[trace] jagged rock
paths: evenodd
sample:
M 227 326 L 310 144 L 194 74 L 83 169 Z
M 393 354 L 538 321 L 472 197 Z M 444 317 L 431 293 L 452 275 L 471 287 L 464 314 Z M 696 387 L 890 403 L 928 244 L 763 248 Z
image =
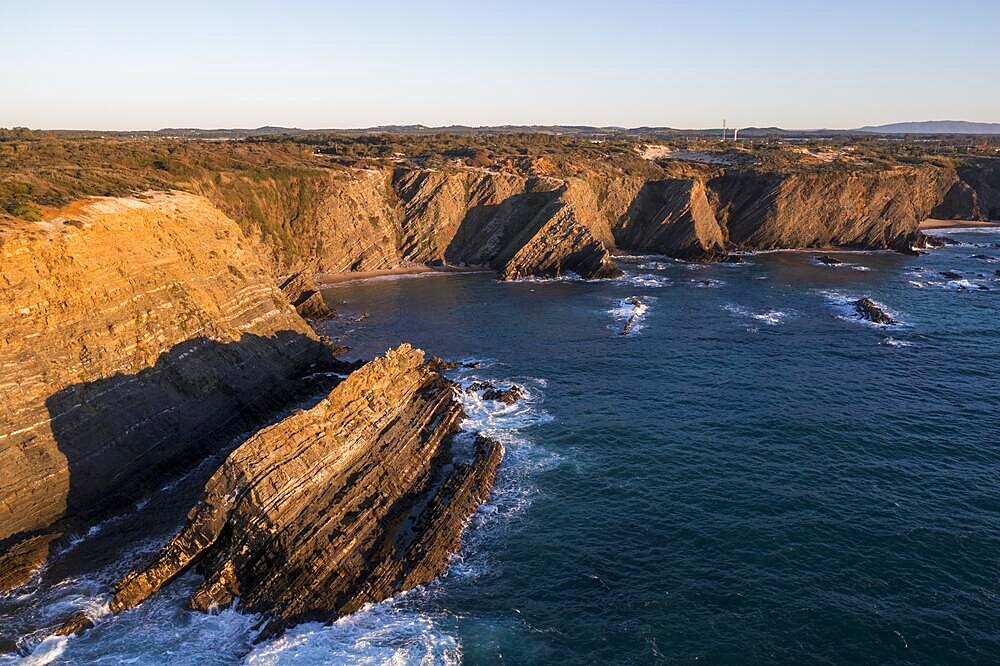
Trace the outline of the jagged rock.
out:
M 501 388 L 489 381 L 474 381 L 466 389 L 468 392 L 481 394 L 482 399 L 502 402 L 506 404 L 512 404 L 522 399 L 525 395 L 525 391 L 523 387 L 517 384 L 513 384 L 506 388 Z
M 866 297 L 855 301 L 854 306 L 857 313 L 862 317 L 871 322 L 883 325 L 891 325 L 897 322 L 873 301 Z
M 533 276 L 552 278 L 571 272 L 585 278 L 611 278 L 621 276 L 622 272 L 613 262 L 608 246 L 602 236 L 610 242 L 610 229 L 600 215 L 593 193 L 585 183 L 570 180 L 560 189 L 557 196 L 530 221 L 494 261 L 501 266 L 499 279 L 510 280 Z
M 461 368 L 471 369 L 480 367 L 480 362 L 476 361 L 468 362 L 464 362 L 447 361 L 437 356 L 433 356 L 428 363 L 436 371 L 440 372 L 446 370 Z
M 286 300 L 268 269 L 258 261 L 259 247 L 244 237 L 237 225 L 201 197 L 173 192 L 136 199 L 95 198 L 77 202 L 43 222 L 0 222 L 0 385 L 5 387 L 0 407 L 0 541 L 8 549 L 64 516 L 88 516 L 121 506 L 150 490 L 175 465 L 218 448 L 292 400 L 303 375 L 332 361 L 332 354 Z M 16 581 L 12 559 L 0 565 L 0 579 Z M 68 218 L 79 224 L 60 224 Z
M 460 362 L 447 361 L 438 356 L 434 356 L 428 361 L 428 365 L 436 372 L 441 372 L 445 370 L 456 369 L 463 366 Z
M 501 402 L 508 404 L 513 404 L 523 398 L 525 394 L 524 388 L 516 384 L 514 384 L 505 389 L 495 388 L 490 388 L 484 391 L 482 396 L 484 400 L 489 400 Z
M 820 247 L 842 247 L 872 249 L 891 249 L 907 253 L 921 235 L 917 228 L 956 180 L 955 170 L 932 166 L 897 166 L 882 169 L 836 170 L 816 172 L 771 173 L 749 169 L 733 169 L 707 182 L 720 224 L 726 231 L 728 245 L 735 248 L 753 250 Z
M 932 217 L 942 219 L 975 220 L 1000 220 L 1000 160 L 993 158 L 967 158 L 956 168 L 957 178 L 940 203 L 931 213 Z
M 725 233 L 719 224 L 703 181 L 696 179 L 668 179 L 645 183 L 614 230 L 616 243 L 621 247 L 635 253 L 658 253 L 691 260 L 711 259 L 724 253 Z
M 5 550 L 0 547 L 0 591 L 11 590 L 27 583 L 35 572 L 47 560 L 50 543 L 62 535 L 57 531 L 33 535 L 17 541 L 9 548 Z
M 189 514 L 187 524 L 149 564 L 127 575 L 116 586 L 110 609 L 114 614 L 138 605 L 196 562 L 205 578 L 189 601 L 193 608 L 203 610 L 228 604 L 238 596 L 240 610 L 264 613 L 269 622 L 261 637 L 271 636 L 297 621 L 334 618 L 431 580 L 444 570 L 469 515 L 488 495 L 504 449 L 498 442 L 480 436 L 469 453 L 458 454 L 450 439 L 464 413 L 454 394 L 454 387 L 424 362 L 423 353 L 404 344 L 353 373 L 316 405 L 259 432 L 234 450 L 206 485 L 203 496 Z M 78 618 L 70 618 L 67 631 L 80 626 Z
M 960 273 L 953 271 L 942 271 L 938 273 L 943 277 L 944 277 L 950 280 L 955 280 L 962 279 L 962 275 Z
M 745 263 L 744 257 L 740 255 L 732 254 L 727 254 L 722 257 L 718 260 L 722 263 L 737 264 Z
M 621 333 L 622 336 L 626 336 L 632 329 L 637 319 L 640 315 L 640 312 L 643 306 L 641 300 L 637 297 L 632 296 L 624 300 L 633 306 L 632 312 L 625 324 Z
M 283 280 L 280 287 L 301 316 L 312 320 L 328 318 L 334 315 L 335 311 L 330 307 L 310 275 L 303 271 L 292 274 Z
M 831 266 L 841 266 L 845 263 L 841 261 L 828 255 L 823 255 L 815 257 L 816 261 L 821 264 Z

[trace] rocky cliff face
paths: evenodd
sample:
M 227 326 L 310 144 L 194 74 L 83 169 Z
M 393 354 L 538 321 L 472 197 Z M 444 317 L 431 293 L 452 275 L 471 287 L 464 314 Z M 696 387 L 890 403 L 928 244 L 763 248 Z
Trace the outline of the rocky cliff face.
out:
M 570 272 L 589 278 L 606 278 L 621 275 L 621 271 L 613 263 L 608 247 L 614 247 L 610 226 L 598 208 L 598 203 L 592 189 L 583 181 L 571 178 L 558 190 L 552 193 L 552 198 L 520 231 L 494 260 L 500 269 L 500 278 L 506 280 L 535 276 L 551 278 Z
M 952 171 L 935 167 L 896 167 L 882 170 L 836 171 L 785 175 L 740 171 L 719 176 L 708 183 L 716 209 L 717 218 L 724 227 L 729 245 L 735 249 L 751 250 L 820 247 L 836 247 L 907 250 L 918 235 L 918 227 L 942 198 L 955 179 Z
M 0 564 L 8 574 L 20 563 L 43 560 L 47 539 L 36 537 L 63 516 L 93 514 L 135 498 L 176 464 L 222 446 L 238 431 L 284 405 L 296 392 L 300 375 L 331 362 L 330 352 L 291 307 L 258 257 L 260 251 L 232 221 L 199 196 L 171 192 L 142 199 L 92 199 L 80 201 L 45 222 L 3 221 L 0 230 L 0 420 L 0 548 L 22 555 Z M 23 580 L 23 575 L 0 577 L 10 585 Z
M 326 272 L 381 269 L 420 264 L 444 264 L 495 268 L 504 280 L 534 275 L 551 277 L 571 270 L 585 277 L 607 277 L 619 274 L 611 259 L 612 252 L 657 253 L 693 260 L 713 260 L 731 250 L 831 247 L 906 250 L 918 236 L 917 228 L 957 179 L 953 170 L 929 165 L 918 166 L 840 168 L 771 172 L 748 167 L 678 168 L 646 178 L 577 168 L 578 175 L 558 176 L 464 167 L 441 169 L 399 167 L 392 171 L 345 170 L 327 174 L 323 183 L 297 186 L 304 199 L 286 209 L 287 220 L 278 225 L 298 248 L 305 269 Z M 988 185 L 978 184 L 978 202 L 990 200 Z
M 650 181 L 644 184 L 614 229 L 618 246 L 634 253 L 658 253 L 686 259 L 701 259 L 725 252 L 726 232 L 717 219 L 714 208 L 709 201 L 705 184 L 702 180 L 678 178 Z
M 1000 220 L 1000 159 L 979 159 L 957 167 L 957 179 L 948 191 L 942 202 L 931 213 L 932 217 L 943 219 L 976 220 Z
M 450 441 L 464 412 L 455 397 L 455 387 L 438 374 L 419 351 L 403 345 L 351 374 L 318 404 L 257 433 L 232 452 L 205 487 L 204 495 L 190 513 L 185 527 L 149 565 L 128 575 L 118 584 L 110 607 L 115 613 L 139 604 L 196 562 L 206 577 L 190 599 L 191 607 L 204 610 L 230 603 L 237 596 L 242 610 L 265 613 L 270 621 L 264 635 L 269 635 L 299 620 L 336 617 L 431 580 L 445 568 L 448 556 L 457 548 L 462 528 L 470 513 L 488 496 L 503 450 L 501 444 L 481 437 L 466 451 Z M 78 617 L 64 628 L 69 632 L 87 625 Z

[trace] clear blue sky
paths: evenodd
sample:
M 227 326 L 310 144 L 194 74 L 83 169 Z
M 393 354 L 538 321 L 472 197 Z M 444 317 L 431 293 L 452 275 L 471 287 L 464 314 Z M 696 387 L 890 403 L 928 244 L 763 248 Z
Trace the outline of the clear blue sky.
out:
M 254 127 L 266 124 L 305 127 L 358 127 L 382 124 L 576 124 L 637 126 L 712 127 L 726 118 L 731 126 L 844 127 L 908 120 L 949 119 L 1000 121 L 1000 4 L 997 0 L 766 2 L 655 2 L 637 1 L 437 2 L 433 0 L 365 2 L 222 2 L 126 2 L 26 0 L 6 3 L 0 18 L 0 127 L 142 129 L 170 126 Z

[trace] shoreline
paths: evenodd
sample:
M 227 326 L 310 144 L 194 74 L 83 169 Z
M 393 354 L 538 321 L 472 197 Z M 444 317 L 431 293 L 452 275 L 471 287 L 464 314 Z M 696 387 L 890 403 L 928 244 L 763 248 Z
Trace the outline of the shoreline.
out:
M 367 281 L 381 278 L 402 277 L 412 277 L 423 274 L 456 274 L 489 272 L 489 269 L 472 267 L 434 267 L 419 265 L 414 265 L 389 269 L 335 273 L 320 273 L 315 275 L 314 280 L 320 290 L 356 282 Z
M 970 220 L 947 220 L 941 219 L 930 218 L 920 223 L 918 228 L 922 231 L 926 230 L 945 229 L 977 228 L 990 227 L 1000 227 L 1000 221 Z

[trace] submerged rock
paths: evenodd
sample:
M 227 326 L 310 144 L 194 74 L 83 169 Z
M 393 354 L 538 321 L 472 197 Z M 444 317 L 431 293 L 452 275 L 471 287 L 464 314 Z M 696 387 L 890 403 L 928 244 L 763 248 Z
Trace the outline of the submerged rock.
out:
M 469 452 L 459 456 L 451 440 L 464 413 L 451 384 L 424 362 L 424 353 L 404 344 L 353 373 L 321 402 L 255 434 L 231 453 L 205 486 L 203 497 L 189 513 L 187 524 L 148 565 L 131 572 L 117 584 L 109 609 L 115 613 L 137 606 L 195 563 L 205 578 L 189 600 L 192 608 L 202 610 L 228 605 L 237 597 L 239 610 L 263 613 L 268 622 L 260 638 L 271 636 L 299 621 L 334 618 L 430 581 L 447 567 L 449 555 L 457 549 L 466 519 L 489 494 L 503 451 L 501 443 L 479 436 Z M 70 632 L 87 626 L 77 615 L 63 627 Z
M 960 273 L 953 271 L 942 271 L 938 274 L 950 280 L 955 280 L 962 279 L 962 275 Z
M 821 264 L 831 266 L 843 266 L 844 262 L 841 261 L 828 255 L 823 255 L 815 257 L 816 261 Z
M 998 260 L 997 257 L 983 254 L 978 254 L 974 255 L 971 255 L 971 258 L 989 262 L 994 262 Z
M 862 317 L 871 322 L 883 325 L 891 325 L 897 322 L 879 306 L 869 298 L 866 297 L 855 301 L 854 306 L 857 313 Z

